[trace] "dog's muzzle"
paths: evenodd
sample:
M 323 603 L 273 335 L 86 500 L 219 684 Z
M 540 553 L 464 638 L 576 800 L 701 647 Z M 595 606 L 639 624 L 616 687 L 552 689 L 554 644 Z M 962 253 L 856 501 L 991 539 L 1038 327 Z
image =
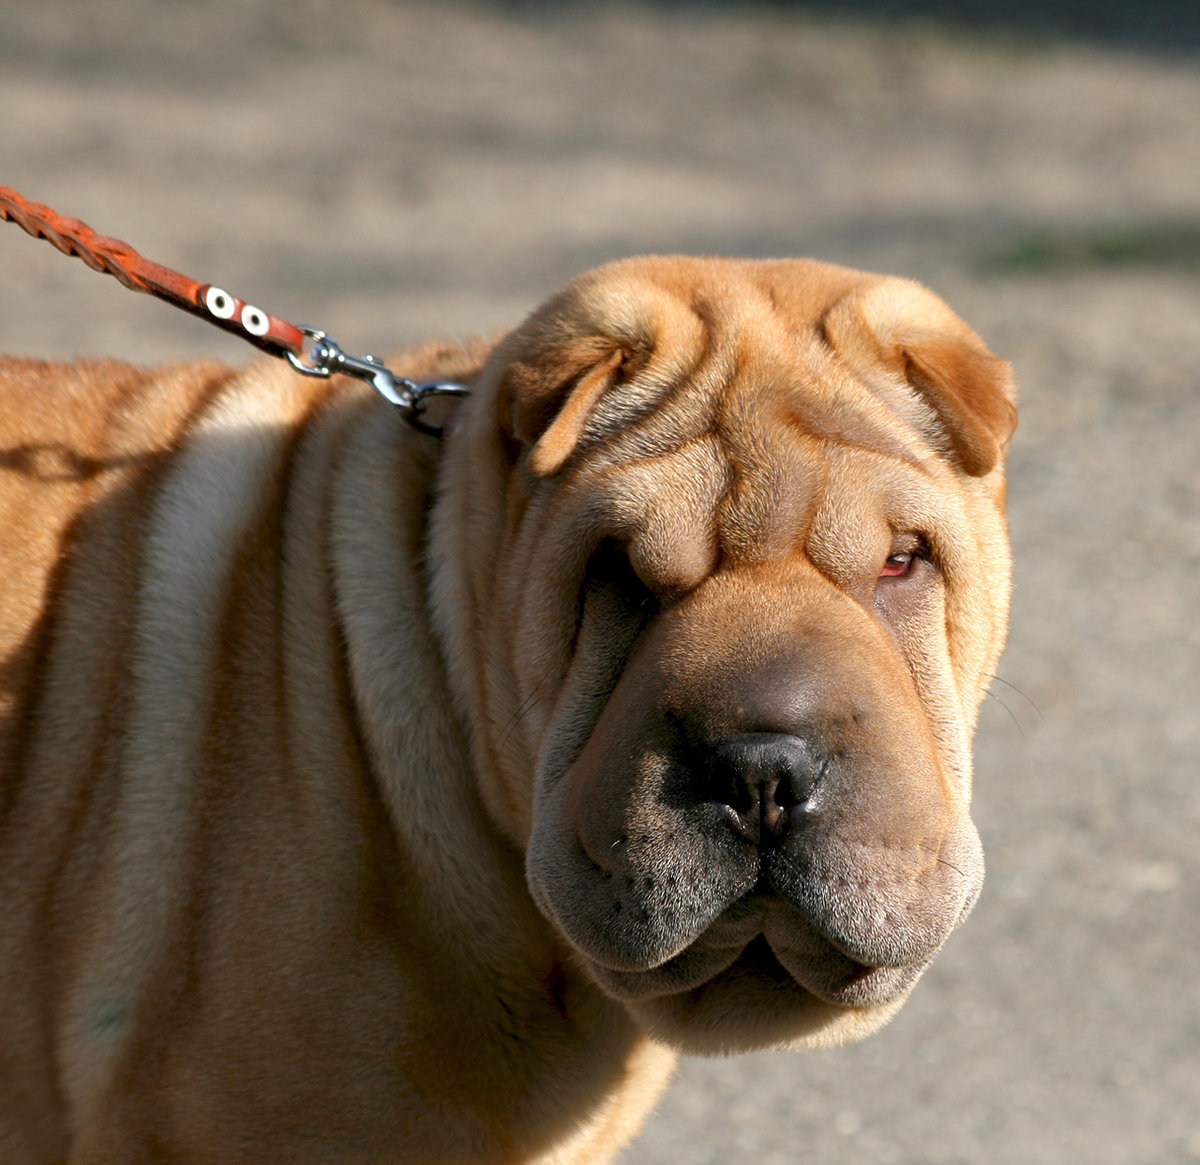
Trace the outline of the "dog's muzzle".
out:
M 842 605 L 797 629 L 794 614 L 780 616 L 781 627 L 740 625 L 720 638 L 715 628 L 733 625 L 726 605 L 703 622 L 688 608 L 655 624 L 640 641 L 586 741 L 564 773 L 543 774 L 528 859 L 529 883 L 542 909 L 582 955 L 604 991 L 631 1004 L 717 993 L 730 984 L 766 1002 L 818 1001 L 838 1009 L 877 1008 L 903 998 L 977 896 L 982 880 L 981 847 L 957 781 L 945 762 L 911 678 L 886 636 Z

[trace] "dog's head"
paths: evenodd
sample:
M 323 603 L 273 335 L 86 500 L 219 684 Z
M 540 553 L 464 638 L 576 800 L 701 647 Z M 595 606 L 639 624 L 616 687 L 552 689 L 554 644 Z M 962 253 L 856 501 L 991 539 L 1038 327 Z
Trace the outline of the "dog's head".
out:
M 980 891 L 982 851 L 969 814 L 971 732 L 1006 631 L 1010 566 L 1003 514 L 1002 454 L 1016 422 L 1009 370 L 942 301 L 919 285 L 816 263 L 643 259 L 614 264 L 578 279 L 513 333 L 495 351 L 460 449 L 459 539 L 489 545 L 463 582 L 474 621 L 456 644 L 458 671 L 470 670 L 477 746 L 492 812 L 525 850 L 532 895 L 599 985 L 652 1033 L 689 1051 L 855 1039 L 889 1018 Z

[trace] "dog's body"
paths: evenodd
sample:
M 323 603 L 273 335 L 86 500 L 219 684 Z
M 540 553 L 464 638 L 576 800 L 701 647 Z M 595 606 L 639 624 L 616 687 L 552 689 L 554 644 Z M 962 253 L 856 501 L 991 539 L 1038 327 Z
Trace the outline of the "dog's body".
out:
M 8 1165 L 119 1162 L 606 1161 L 633 1135 L 667 1081 L 675 1048 L 712 1051 L 857 1039 L 887 1020 L 978 893 L 983 863 L 968 813 L 971 729 L 1006 630 L 1009 570 L 1000 462 L 1014 419 L 1007 368 L 936 297 L 916 286 L 815 263 L 634 260 L 584 276 L 496 347 L 428 347 L 393 364 L 406 375 L 470 380 L 474 388 L 443 444 L 409 429 L 366 389 L 301 379 L 280 362 L 235 374 L 213 365 L 140 372 L 114 364 L 0 366 L 0 532 L 5 558 L 0 710 L 0 1159 Z

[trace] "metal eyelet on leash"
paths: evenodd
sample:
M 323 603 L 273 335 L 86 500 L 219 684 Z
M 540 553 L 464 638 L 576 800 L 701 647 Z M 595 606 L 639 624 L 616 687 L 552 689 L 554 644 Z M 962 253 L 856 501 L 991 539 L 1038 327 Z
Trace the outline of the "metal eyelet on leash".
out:
M 29 202 L 15 190 L 0 186 L 0 220 L 14 222 L 31 235 L 49 242 L 64 254 L 79 258 L 96 271 L 109 274 L 131 290 L 151 294 L 235 334 L 276 357 L 284 357 L 300 374 L 323 378 L 343 374 L 370 382 L 389 403 L 400 409 L 406 420 L 420 431 L 436 436 L 443 431 L 423 418 L 430 397 L 469 395 L 469 387 L 453 382 L 416 383 L 391 371 L 375 356 L 350 356 L 326 333 L 318 329 L 293 325 L 269 314 L 214 285 L 204 284 L 147 260 L 125 242 L 100 236 L 81 221 L 63 217 L 44 205 Z

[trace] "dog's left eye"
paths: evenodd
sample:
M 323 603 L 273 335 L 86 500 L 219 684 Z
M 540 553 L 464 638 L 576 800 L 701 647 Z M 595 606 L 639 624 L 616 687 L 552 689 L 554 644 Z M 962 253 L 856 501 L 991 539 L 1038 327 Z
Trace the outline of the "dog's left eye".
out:
M 915 553 L 901 553 L 891 555 L 886 559 L 880 572 L 880 578 L 905 576 L 910 571 L 916 559 Z
M 897 538 L 892 547 L 891 552 L 885 560 L 879 572 L 879 578 L 894 578 L 903 577 L 911 573 L 918 562 L 929 557 L 928 544 L 922 536 L 907 535 L 902 538 Z

